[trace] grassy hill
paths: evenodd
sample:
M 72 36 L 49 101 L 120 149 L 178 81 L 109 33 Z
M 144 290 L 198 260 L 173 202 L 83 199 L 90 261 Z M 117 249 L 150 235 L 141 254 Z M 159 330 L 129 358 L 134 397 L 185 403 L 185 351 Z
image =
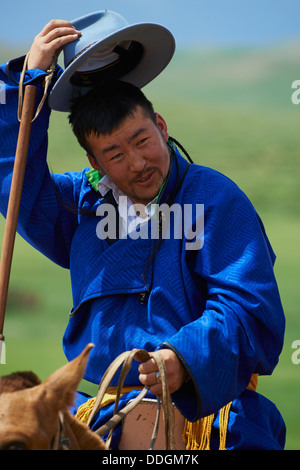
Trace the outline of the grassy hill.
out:
M 299 278 L 300 252 L 298 246 L 300 231 L 300 187 L 299 183 L 300 119 L 300 107 L 291 103 L 291 83 L 300 77 L 299 50 L 300 42 L 289 43 L 262 49 L 249 48 L 178 51 L 168 68 L 152 83 L 144 89 L 155 107 L 166 119 L 170 134 L 177 138 L 189 152 L 195 162 L 215 168 L 230 177 L 246 192 L 264 221 L 270 240 L 277 255 L 276 272 L 287 320 L 285 344 L 281 358 L 272 378 L 259 378 L 259 390 L 276 403 L 287 423 L 287 449 L 300 449 L 300 440 L 298 426 L 300 419 L 299 395 L 300 377 L 300 367 L 291 362 L 292 342 L 300 339 L 299 317 Z M 61 339 L 72 303 L 68 272 L 55 266 L 33 250 L 17 237 L 10 287 L 10 295 L 5 325 L 8 352 L 7 365 L 0 368 L 1 375 L 16 369 L 34 369 L 43 379 L 53 370 L 65 362 L 61 349 Z M 50 128 L 49 163 L 53 171 L 79 170 L 87 164 L 85 155 L 76 142 L 69 128 L 65 113 L 52 113 Z M 3 59 L 16 56 L 7 49 L 0 54 Z M 3 231 L 4 221 L 0 219 L 0 230 Z
M 261 107 L 265 106 L 277 108 L 282 107 L 287 108 L 290 101 L 290 81 L 300 77 L 299 70 L 299 54 L 300 40 L 293 42 L 261 48 L 237 48 L 178 51 L 167 69 L 157 82 L 152 82 L 155 89 L 161 89 L 170 96 L 182 95 L 193 102 L 197 100 L 202 102 L 252 107 Z M 169 80 L 171 74 L 174 80 Z

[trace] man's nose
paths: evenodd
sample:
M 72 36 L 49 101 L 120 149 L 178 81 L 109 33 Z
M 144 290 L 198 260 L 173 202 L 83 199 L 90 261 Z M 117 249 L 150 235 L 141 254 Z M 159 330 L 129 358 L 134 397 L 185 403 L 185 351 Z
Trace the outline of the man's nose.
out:
M 136 152 L 132 152 L 130 156 L 130 160 L 129 165 L 131 171 L 137 173 L 141 172 L 145 169 L 146 165 L 146 160 L 143 156 Z

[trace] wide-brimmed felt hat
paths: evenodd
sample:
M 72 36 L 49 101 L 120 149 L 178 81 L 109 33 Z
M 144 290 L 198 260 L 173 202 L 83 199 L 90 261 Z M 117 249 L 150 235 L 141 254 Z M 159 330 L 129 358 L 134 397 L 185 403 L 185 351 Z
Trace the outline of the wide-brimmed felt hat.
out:
M 55 84 L 50 94 L 48 103 L 52 109 L 60 111 L 69 111 L 71 100 L 76 97 L 84 94 L 94 87 L 100 85 L 104 80 L 119 79 L 131 83 L 140 88 L 152 81 L 169 63 L 175 51 L 175 40 L 170 31 L 161 25 L 150 23 L 139 23 L 130 25 L 120 14 L 107 10 L 92 13 L 71 21 L 72 25 L 81 32 L 81 36 L 76 40 L 68 44 L 63 48 L 64 60 L 64 71 Z

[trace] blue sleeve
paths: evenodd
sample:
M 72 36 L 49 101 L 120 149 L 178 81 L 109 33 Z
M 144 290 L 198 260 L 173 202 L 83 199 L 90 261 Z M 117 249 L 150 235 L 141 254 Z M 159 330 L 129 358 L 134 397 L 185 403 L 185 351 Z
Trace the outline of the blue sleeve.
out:
M 241 394 L 247 386 L 253 373 L 270 374 L 276 365 L 283 345 L 285 322 L 284 315 L 273 269 L 275 257 L 262 224 L 251 203 L 242 192 L 227 178 L 212 178 L 211 183 L 208 176 L 202 184 L 198 180 L 198 186 L 205 188 L 205 192 L 201 193 L 199 200 L 204 203 L 204 246 L 197 252 L 186 252 L 186 263 L 188 268 L 184 274 L 187 279 L 191 278 L 205 296 L 206 300 L 204 312 L 193 312 L 195 320 L 185 326 L 176 334 L 167 340 L 166 346 L 172 348 L 179 356 L 191 374 L 194 389 L 202 401 L 202 416 L 215 412 Z M 196 409 L 199 402 L 195 399 L 191 418 L 195 418 L 200 409 Z M 184 388 L 191 388 L 191 383 Z M 190 295 L 196 295 L 191 290 Z
M 55 262 L 64 267 L 69 267 L 69 254 L 70 246 L 77 220 L 75 215 L 61 207 L 58 202 L 57 190 L 62 197 L 76 204 L 76 194 L 74 188 L 74 178 L 68 174 L 60 178 L 60 182 L 55 189 L 53 183 L 55 179 L 49 172 L 46 160 L 48 141 L 47 131 L 49 122 L 50 110 L 46 101 L 37 119 L 33 122 L 32 126 L 22 194 L 17 232 L 34 247 Z M 0 81 L 5 84 L 5 102 L 0 105 L 0 207 L 2 215 L 6 216 L 8 202 L 18 135 L 19 123 L 17 118 L 18 102 L 18 84 L 23 63 L 23 57 L 0 66 Z M 37 88 L 36 106 L 40 101 L 43 93 L 43 78 L 46 73 L 40 70 L 34 69 L 26 72 L 24 84 L 34 84 Z M 56 75 L 60 73 L 61 69 L 57 67 Z

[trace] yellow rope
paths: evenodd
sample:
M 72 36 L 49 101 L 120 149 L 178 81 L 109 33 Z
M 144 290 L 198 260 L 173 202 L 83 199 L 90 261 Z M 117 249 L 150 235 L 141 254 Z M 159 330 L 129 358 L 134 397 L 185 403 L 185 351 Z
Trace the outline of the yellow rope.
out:
M 183 439 L 186 445 L 186 450 L 210 450 L 210 442 L 213 422 L 215 415 L 209 415 L 195 422 L 190 422 L 186 419 L 183 435 Z M 226 441 L 229 417 L 232 401 L 220 409 L 219 424 L 219 437 L 220 439 L 219 450 L 226 450 Z M 253 374 L 247 388 L 248 390 L 256 391 L 258 382 L 258 374 Z
M 87 422 L 90 414 L 94 406 L 96 398 L 91 398 L 80 406 L 77 411 L 76 416 L 79 420 L 85 423 Z M 108 387 L 107 391 L 104 396 L 99 408 L 101 408 L 115 402 L 116 397 L 116 393 L 117 387 Z M 128 386 L 126 387 L 122 387 L 122 393 L 119 395 L 121 396 L 133 390 L 142 390 L 144 387 L 134 386 Z
M 227 432 L 229 417 L 229 413 L 232 402 L 230 402 L 220 410 L 219 424 L 220 436 L 220 443 L 219 450 L 226 450 L 226 446 L 225 448 L 226 442 Z
M 215 416 L 216 415 L 212 414 L 194 422 L 190 422 L 187 420 L 185 420 L 185 425 L 183 435 L 183 440 L 186 445 L 186 450 L 210 450 L 210 444 L 212 428 Z M 232 401 L 220 410 L 220 427 L 219 431 L 220 437 L 220 441 L 219 450 L 226 450 L 226 441 L 228 424 L 230 408 Z
M 183 435 L 183 440 L 186 445 L 186 450 L 210 450 L 210 441 L 212 426 L 214 418 L 214 414 L 193 422 L 189 422 L 188 420 L 185 420 L 185 425 Z

